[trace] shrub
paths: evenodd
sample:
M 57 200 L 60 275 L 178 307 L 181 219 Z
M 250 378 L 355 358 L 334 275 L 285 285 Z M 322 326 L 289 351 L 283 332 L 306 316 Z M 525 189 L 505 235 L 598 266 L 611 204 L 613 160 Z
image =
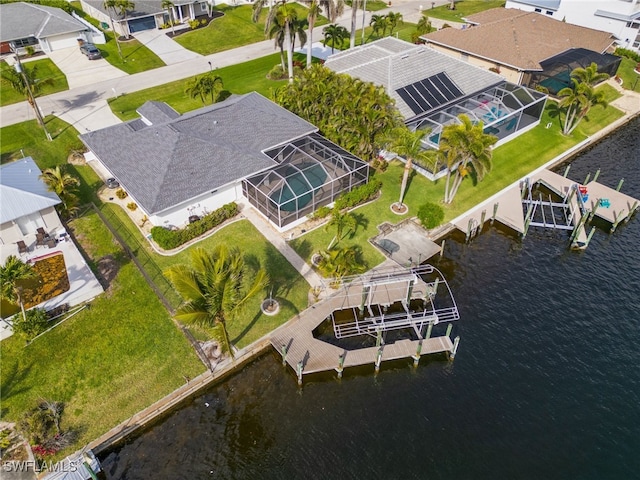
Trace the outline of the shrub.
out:
M 48 328 L 48 315 L 44 309 L 36 308 L 26 311 L 26 322 L 20 313 L 14 317 L 13 328 L 14 332 L 24 337 L 28 342 L 43 332 Z
M 417 214 L 420 221 L 425 228 L 430 229 L 434 228 L 440 225 L 444 218 L 444 212 L 443 208 L 439 205 L 434 203 L 427 203 L 419 207 Z
M 536 85 L 535 88 L 535 90 L 545 94 L 549 94 L 549 90 L 547 87 L 540 85 Z
M 121 188 L 115 192 L 116 196 L 120 199 L 123 199 L 127 197 L 128 195 L 128 193 Z
M 286 71 L 282 69 L 281 65 L 277 64 L 279 65 L 274 66 L 267 74 L 267 78 L 271 80 L 280 80 L 286 78 L 288 74 L 287 73 Z
M 155 226 L 151 230 L 153 240 L 162 248 L 166 250 L 171 250 L 205 233 L 229 219 L 235 216 L 239 213 L 238 206 L 234 201 L 204 216 L 200 220 L 186 226 L 185 228 L 176 230 L 169 230 L 164 227 Z
M 188 23 L 191 29 L 196 29 L 200 25 L 200 21 L 197 19 L 193 19 L 195 20 L 189 20 Z
M 30 57 L 34 55 L 35 53 L 35 48 L 32 46 L 30 45 L 26 47 L 25 46 L 25 50 L 28 57 Z
M 619 47 L 615 49 L 614 53 L 616 56 L 625 57 L 629 58 L 637 62 L 640 62 L 640 53 L 634 51 L 629 49 L 625 49 Z
M 309 218 L 313 220 L 323 219 L 330 215 L 332 210 L 327 206 L 323 206 L 314 211 L 313 213 L 309 215 Z
M 367 202 L 375 197 L 382 186 L 382 182 L 378 179 L 372 179 L 366 184 L 355 188 L 349 192 L 343 194 L 338 197 L 335 203 L 335 207 L 341 210 L 348 208 L 352 208 L 360 204 Z
M 135 202 L 131 202 L 126 205 L 129 210 L 134 211 L 138 208 L 137 204 Z
M 376 158 L 372 163 L 372 167 L 377 170 L 381 172 L 387 171 L 386 170 L 388 166 L 388 161 L 387 161 L 383 158 Z

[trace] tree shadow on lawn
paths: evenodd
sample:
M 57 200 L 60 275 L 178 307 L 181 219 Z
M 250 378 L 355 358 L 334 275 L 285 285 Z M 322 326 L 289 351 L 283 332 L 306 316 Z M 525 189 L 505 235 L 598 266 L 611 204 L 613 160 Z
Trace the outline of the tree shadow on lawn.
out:
M 258 321 L 263 316 L 263 312 L 259 311 L 238 335 L 230 341 L 234 344 L 236 344 L 239 342 L 248 334 Z M 277 297 L 274 295 L 274 299 L 278 301 L 281 311 L 284 309 L 289 308 L 292 310 L 292 317 L 300 313 L 296 306 L 292 303 L 286 299 L 281 297 Z
M 6 400 L 12 396 L 26 392 L 32 388 L 30 386 L 26 386 L 24 380 L 29 377 L 34 364 L 33 360 L 26 368 L 18 370 L 18 362 L 14 361 L 9 366 L 6 357 L 3 361 L 4 377 L 0 386 L 3 401 L 0 411 L 0 416 L 5 417 L 10 411 L 10 409 L 6 407 Z

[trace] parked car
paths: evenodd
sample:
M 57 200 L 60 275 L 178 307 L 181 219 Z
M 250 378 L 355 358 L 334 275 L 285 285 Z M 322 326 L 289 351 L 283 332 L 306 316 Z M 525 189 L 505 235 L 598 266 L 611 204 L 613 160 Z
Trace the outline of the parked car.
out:
M 90 59 L 90 60 L 102 58 L 101 53 L 97 47 L 93 44 L 89 43 L 83 43 L 80 47 L 80 51 Z
M 120 187 L 120 185 L 118 181 L 115 178 L 111 177 L 106 180 L 106 186 L 110 189 L 115 189 Z

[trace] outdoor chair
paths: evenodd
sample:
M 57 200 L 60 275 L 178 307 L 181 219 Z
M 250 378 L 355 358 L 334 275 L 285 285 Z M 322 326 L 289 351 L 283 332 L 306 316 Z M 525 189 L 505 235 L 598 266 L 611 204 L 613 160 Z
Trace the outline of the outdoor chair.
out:
M 39 232 L 36 235 L 36 247 L 45 245 L 45 235 Z
M 43 227 L 38 227 L 37 230 L 37 234 L 41 234 L 43 237 L 47 235 Z
M 19 251 L 19 254 L 28 253 L 28 248 L 24 241 L 22 239 L 15 243 L 17 243 Z

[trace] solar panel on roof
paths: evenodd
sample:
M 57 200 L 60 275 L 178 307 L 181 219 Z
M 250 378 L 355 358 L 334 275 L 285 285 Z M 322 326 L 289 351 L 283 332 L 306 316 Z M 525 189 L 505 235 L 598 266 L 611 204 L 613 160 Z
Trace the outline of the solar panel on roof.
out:
M 403 87 L 396 90 L 398 94 L 415 114 L 426 112 L 464 95 L 460 89 L 448 76 L 445 72 L 442 72 L 409 85 Z

